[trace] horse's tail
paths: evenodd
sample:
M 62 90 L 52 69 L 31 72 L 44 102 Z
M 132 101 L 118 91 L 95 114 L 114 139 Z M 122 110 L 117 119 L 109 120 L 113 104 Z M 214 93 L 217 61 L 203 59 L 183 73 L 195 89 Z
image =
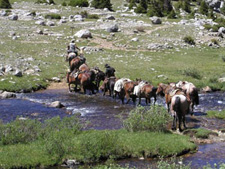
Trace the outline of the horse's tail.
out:
M 179 96 L 177 96 L 175 100 L 174 111 L 176 112 L 180 112 L 180 105 L 181 101 Z
M 153 87 L 152 90 L 155 95 L 158 88 L 157 87 Z
M 199 98 L 197 89 L 195 89 L 194 92 L 194 103 L 197 105 L 199 105 Z

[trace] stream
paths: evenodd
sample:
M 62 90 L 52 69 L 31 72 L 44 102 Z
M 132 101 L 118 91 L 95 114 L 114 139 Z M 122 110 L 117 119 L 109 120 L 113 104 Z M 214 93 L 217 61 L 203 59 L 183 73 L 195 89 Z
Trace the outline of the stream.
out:
M 68 93 L 68 89 L 49 89 L 32 93 L 27 93 L 17 94 L 17 99 L 4 99 L 0 100 L 0 119 L 5 123 L 15 120 L 17 118 L 28 118 L 37 119 L 41 121 L 57 116 L 63 117 L 72 115 L 73 114 L 80 114 L 80 118 L 82 122 L 90 122 L 85 125 L 85 129 L 94 129 L 98 130 L 111 129 L 118 129 L 122 128 L 121 116 L 121 112 L 124 112 L 123 117 L 127 115 L 135 106 L 131 103 L 127 105 L 122 105 L 119 99 L 114 100 L 114 99 L 108 96 L 102 96 L 102 92 L 95 95 L 86 95 L 75 93 Z M 209 119 L 205 117 L 207 110 L 225 110 L 225 93 L 221 92 L 214 92 L 216 93 L 199 94 L 200 98 L 200 104 L 195 109 L 194 116 L 187 115 L 187 127 L 194 128 L 202 127 L 214 130 L 219 129 L 225 129 L 225 124 L 223 120 L 215 119 Z M 216 143 L 199 145 L 199 149 L 197 153 L 183 156 L 183 163 L 188 165 L 191 161 L 191 168 L 200 168 L 204 165 L 209 164 L 213 166 L 215 162 L 218 164 L 222 162 L 225 163 L 225 142 L 220 142 Z M 146 168 L 146 166 L 153 166 L 156 164 L 156 160 L 148 159 L 143 160 L 133 159 L 128 159 L 124 160 L 121 160 L 117 163 L 125 167 L 127 165 L 139 168 Z M 54 101 L 60 101 L 65 107 L 61 109 L 57 108 L 52 108 L 47 105 Z M 158 97 L 157 104 L 165 105 L 165 102 L 163 98 Z M 145 105 L 144 99 L 141 104 Z

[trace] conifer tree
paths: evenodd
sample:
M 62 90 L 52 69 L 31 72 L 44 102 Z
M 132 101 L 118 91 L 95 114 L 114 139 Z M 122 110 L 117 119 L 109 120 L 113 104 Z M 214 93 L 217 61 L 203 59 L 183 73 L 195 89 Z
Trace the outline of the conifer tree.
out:
M 207 4 L 204 0 L 202 0 L 201 4 L 200 5 L 200 13 L 204 15 L 208 15 L 208 12 L 209 8 Z
M 8 9 L 12 8 L 10 3 L 9 0 L 0 0 L 0 8 L 4 8 Z
M 98 9 L 102 9 L 107 8 L 112 11 L 112 5 L 110 1 L 111 0 L 93 0 L 91 4 L 91 6 L 97 8 Z

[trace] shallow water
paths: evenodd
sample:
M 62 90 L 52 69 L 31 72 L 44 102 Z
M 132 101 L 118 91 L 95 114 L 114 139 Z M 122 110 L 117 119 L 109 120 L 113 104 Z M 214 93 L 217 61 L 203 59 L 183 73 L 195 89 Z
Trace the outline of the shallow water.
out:
M 5 123 L 13 120 L 17 117 L 30 118 L 35 118 L 42 121 L 55 116 L 59 116 L 62 118 L 65 116 L 69 116 L 72 114 L 80 114 L 81 121 L 85 122 L 89 121 L 89 122 L 85 129 L 96 129 L 100 130 L 107 129 L 118 129 L 122 127 L 121 117 L 126 117 L 129 111 L 135 107 L 132 103 L 126 105 L 122 105 L 120 100 L 115 100 L 107 96 L 102 96 L 102 92 L 95 95 L 86 95 L 75 93 L 68 93 L 68 89 L 47 89 L 49 90 L 39 91 L 34 93 L 20 94 L 17 95 L 17 99 L 0 100 L 0 117 Z M 187 127 L 203 127 L 211 129 L 218 129 L 225 128 L 225 124 L 223 120 L 208 119 L 204 116 L 208 110 L 225 110 L 225 93 L 217 92 L 216 93 L 204 94 L 200 94 L 200 104 L 195 109 L 194 117 L 187 116 Z M 197 153 L 183 157 L 185 165 L 192 161 L 192 168 L 198 168 L 208 163 L 213 165 L 214 163 L 225 162 L 225 143 L 217 143 L 211 144 L 200 145 Z M 128 164 L 131 166 L 135 166 L 138 168 L 146 168 L 146 166 L 152 167 L 156 164 L 155 160 L 150 159 L 146 160 L 129 159 L 118 162 L 122 165 Z M 54 101 L 59 101 L 67 107 L 61 109 L 55 108 L 51 108 L 47 105 Z M 157 104 L 165 105 L 165 102 L 163 98 L 158 98 Z M 144 99 L 141 105 L 145 105 Z M 124 111 L 123 115 L 120 114 Z

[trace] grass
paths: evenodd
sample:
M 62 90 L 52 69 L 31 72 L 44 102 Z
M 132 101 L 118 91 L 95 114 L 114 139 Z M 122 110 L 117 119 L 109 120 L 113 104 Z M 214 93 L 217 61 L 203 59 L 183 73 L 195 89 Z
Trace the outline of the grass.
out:
M 219 111 L 215 111 L 211 110 L 213 111 L 207 111 L 207 117 L 212 118 L 225 119 L 225 110 Z
M 199 129 L 191 129 L 185 130 L 184 134 L 185 134 L 189 135 L 193 137 L 193 136 L 197 138 L 205 139 L 209 138 L 210 133 L 211 134 L 215 134 L 217 133 L 213 132 L 210 130 L 202 128 L 197 128 Z
M 184 154 L 196 150 L 196 145 L 189 141 L 189 137 L 171 133 L 169 132 L 143 131 L 135 132 L 129 132 L 125 129 L 115 130 L 109 130 L 95 131 L 97 130 L 82 131 L 78 118 L 76 116 L 68 117 L 61 120 L 59 116 L 41 123 L 36 120 L 28 120 L 22 121 L 18 119 L 10 123 L 6 124 L 0 123 L 0 160 L 1 168 L 22 168 L 45 167 L 61 164 L 63 159 L 76 159 L 78 162 L 87 164 L 90 163 L 94 163 L 104 161 L 110 159 L 116 160 L 117 159 L 133 157 L 137 158 L 140 157 L 165 157 Z

